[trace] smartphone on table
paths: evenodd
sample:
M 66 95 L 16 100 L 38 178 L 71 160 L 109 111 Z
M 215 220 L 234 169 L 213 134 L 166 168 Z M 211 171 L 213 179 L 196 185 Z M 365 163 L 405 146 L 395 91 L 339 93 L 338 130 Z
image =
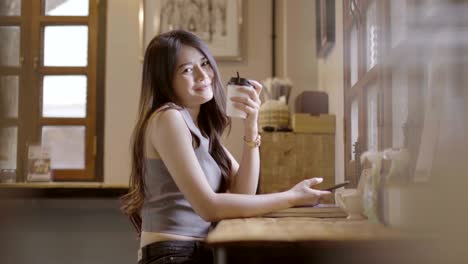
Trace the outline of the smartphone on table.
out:
M 332 191 L 341 187 L 343 187 L 349 184 L 350 183 L 349 181 L 345 181 L 345 182 L 337 184 L 329 188 L 325 189 L 325 191 Z

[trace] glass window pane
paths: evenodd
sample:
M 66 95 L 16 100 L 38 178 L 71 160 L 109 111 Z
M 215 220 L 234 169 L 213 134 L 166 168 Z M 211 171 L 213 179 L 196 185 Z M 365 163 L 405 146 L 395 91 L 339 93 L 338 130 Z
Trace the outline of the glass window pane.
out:
M 356 24 L 353 24 L 350 35 L 350 64 L 351 70 L 350 68 L 351 74 L 351 88 L 358 80 L 358 37 L 357 28 Z
M 358 140 L 359 136 L 359 105 L 357 100 L 354 100 L 351 105 L 351 146 L 353 146 Z M 354 153 L 354 148 L 352 147 L 351 148 L 351 159 L 354 160 L 354 156 L 353 151 Z
M 377 61 L 378 53 L 379 35 L 379 31 L 377 17 L 377 4 L 374 0 L 369 6 L 367 10 L 366 17 L 366 46 L 367 44 L 366 53 L 366 69 L 369 70 L 376 65 Z
M 0 65 L 5 66 L 19 66 L 20 50 L 20 26 L 0 26 Z
M 42 129 L 42 145 L 50 147 L 51 155 L 51 169 L 85 169 L 85 126 L 44 126 Z
M 45 0 L 45 14 L 49 16 L 88 16 L 89 12 L 89 0 Z
M 5 113 L 6 117 L 11 118 L 18 118 L 18 105 L 19 83 L 19 76 L 2 76 L 0 79 L 0 86 L 2 90 L 0 93 L 2 95 L 1 100 L 2 105 L 2 109 Z
M 87 66 L 88 44 L 88 26 L 46 26 L 44 30 L 44 66 Z
M 20 16 L 21 14 L 21 0 L 4 0 L 0 1 L 0 16 Z
M 17 149 L 18 127 L 7 127 L 0 130 L 0 169 L 16 169 L 17 159 Z
M 392 119 L 393 124 L 392 133 L 392 147 L 399 148 L 404 147 L 404 132 L 403 127 L 407 121 L 408 113 L 408 93 L 407 70 L 405 67 L 394 67 L 392 78 Z
M 373 85 L 368 88 L 367 93 L 367 135 L 368 139 L 367 140 L 368 150 L 373 151 L 378 151 L 378 93 L 377 86 Z
M 406 34 L 407 16 L 407 10 L 406 1 L 390 1 L 391 23 L 391 44 L 392 48 L 399 44 L 403 39 Z
M 66 76 L 44 76 L 43 83 L 43 92 L 42 115 L 44 117 L 58 117 L 81 118 L 86 117 L 87 82 L 87 76 L 78 76 L 68 75 Z

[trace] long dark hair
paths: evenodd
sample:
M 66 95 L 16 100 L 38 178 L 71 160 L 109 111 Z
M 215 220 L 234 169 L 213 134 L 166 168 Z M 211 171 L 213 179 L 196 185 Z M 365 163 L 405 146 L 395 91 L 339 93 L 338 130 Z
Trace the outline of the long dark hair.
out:
M 220 191 L 225 192 L 229 185 L 229 176 L 231 172 L 231 162 L 220 141 L 223 132 L 230 124 L 230 120 L 225 113 L 225 107 L 226 99 L 218 68 L 214 59 L 207 47 L 198 37 L 189 32 L 181 30 L 174 30 L 157 36 L 150 42 L 145 52 L 142 75 L 141 93 L 138 120 L 134 129 L 132 139 L 132 168 L 130 178 L 130 188 L 128 193 L 122 197 L 124 203 L 122 209 L 132 219 L 139 232 L 141 227 L 141 220 L 139 215 L 145 196 L 145 185 L 144 176 L 146 172 L 145 161 L 145 134 L 148 122 L 153 112 L 165 105 L 169 105 L 168 108 L 177 108 L 178 102 L 172 84 L 178 55 L 182 45 L 190 46 L 199 50 L 208 60 L 213 70 L 214 76 L 212 81 L 213 89 L 213 99 L 201 105 L 197 121 L 201 132 L 209 138 L 209 152 L 220 167 L 223 179 Z

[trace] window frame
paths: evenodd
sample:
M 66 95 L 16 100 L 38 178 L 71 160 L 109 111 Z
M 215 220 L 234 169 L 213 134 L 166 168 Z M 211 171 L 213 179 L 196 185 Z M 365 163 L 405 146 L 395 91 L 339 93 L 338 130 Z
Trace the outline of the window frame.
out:
M 408 61 L 408 54 L 412 59 L 424 57 L 424 51 L 414 49 L 414 44 L 410 41 L 415 37 L 410 35 L 416 25 L 411 24 L 410 20 L 416 18 L 421 19 L 420 15 L 417 10 L 424 6 L 418 0 L 404 0 L 403 4 L 407 9 L 405 16 L 404 32 L 396 45 L 392 47 L 392 17 L 391 0 L 347 0 L 343 0 L 343 18 L 344 56 L 343 60 L 344 74 L 344 94 L 345 160 L 345 178 L 351 181 L 352 185 L 356 186 L 361 172 L 360 162 L 355 162 L 350 155 L 353 142 L 350 142 L 351 112 L 350 106 L 354 98 L 358 98 L 361 102 L 365 102 L 368 85 L 374 83 L 378 86 L 378 151 L 393 147 L 393 118 L 393 85 L 394 67 L 399 67 Z M 423 117 L 424 103 L 420 100 L 425 88 L 425 68 L 420 66 L 407 65 L 407 71 L 402 78 L 407 82 L 408 114 L 403 130 L 403 147 L 411 152 L 419 149 Z M 379 59 L 374 67 L 366 72 L 366 49 L 365 18 L 367 7 L 374 1 L 377 5 L 377 22 L 381 30 L 379 38 L 380 42 Z M 358 43 L 359 72 L 357 84 L 350 88 L 350 41 L 349 36 L 353 19 L 350 10 L 352 1 L 358 4 L 359 10 L 363 10 L 359 17 L 361 21 Z M 367 131 L 367 107 L 366 103 L 361 103 L 359 117 L 359 134 L 360 150 L 357 156 L 366 151 L 368 138 Z M 416 163 L 414 159 L 418 155 L 410 155 L 410 166 L 406 180 L 410 182 Z M 388 172 L 389 162 L 383 160 L 383 173 Z M 411 54 L 407 53 L 409 49 Z
M 387 76 L 382 63 L 386 49 L 385 43 L 387 22 L 385 20 L 387 8 L 383 1 L 369 0 L 343 0 L 343 38 L 344 56 L 343 60 L 344 74 L 344 135 L 345 147 L 344 151 L 345 169 L 345 179 L 350 181 L 352 186 L 357 186 L 361 169 L 360 162 L 356 162 L 356 158 L 359 160 L 360 154 L 368 149 L 368 125 L 367 114 L 368 108 L 367 103 L 367 98 L 368 90 L 373 86 L 377 88 L 377 123 L 378 135 L 377 142 L 379 151 L 388 146 L 388 132 L 383 128 L 388 116 L 386 108 L 391 107 L 391 102 L 384 102 L 383 97 L 387 97 L 388 87 Z M 376 3 L 377 21 L 378 27 L 381 29 L 379 33 L 379 42 L 380 48 L 377 62 L 371 69 L 367 70 L 367 57 L 366 12 L 372 2 Z M 358 74 L 356 84 L 351 84 L 351 30 L 355 24 L 357 27 L 357 68 Z M 355 142 L 351 142 L 351 105 L 354 100 L 358 101 L 359 108 L 358 119 L 358 131 L 359 152 L 355 153 L 356 147 L 354 146 Z M 351 13 L 351 6 L 355 3 L 356 7 Z M 355 154 L 351 155 L 352 148 Z
M 21 1 L 21 16 L 0 16 L 0 25 L 19 25 L 21 31 L 20 36 L 20 67 L 0 67 L 0 75 L 19 75 L 18 118 L 2 120 L 3 126 L 13 125 L 18 127 L 17 156 L 16 170 L 17 174 L 17 182 L 27 181 L 28 145 L 41 144 L 42 126 L 57 125 L 61 126 L 76 125 L 85 125 L 85 146 L 84 169 L 53 169 L 53 181 L 102 181 L 103 128 L 104 110 L 105 46 L 106 16 L 107 0 L 89 0 L 89 11 L 88 16 L 45 16 L 45 0 L 35 1 Z M 87 79 L 86 114 L 85 118 L 58 118 L 42 117 L 42 81 L 44 76 L 55 75 L 77 75 L 86 75 Z M 51 67 L 43 65 L 43 44 L 44 28 L 51 25 L 86 25 L 88 29 L 88 62 L 86 67 Z

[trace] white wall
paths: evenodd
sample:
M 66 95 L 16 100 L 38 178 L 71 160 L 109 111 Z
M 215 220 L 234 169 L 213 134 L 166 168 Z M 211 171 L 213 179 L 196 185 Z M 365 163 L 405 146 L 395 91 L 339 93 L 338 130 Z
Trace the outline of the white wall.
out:
M 104 159 L 104 182 L 115 184 L 127 184 L 130 171 L 130 159 L 129 146 L 131 133 L 136 119 L 136 115 L 139 96 L 140 71 L 141 67 L 139 60 L 138 25 L 138 1 L 118 0 L 108 0 L 107 21 L 106 71 L 105 106 L 105 126 Z
M 336 115 L 336 129 L 335 152 L 335 181 L 340 182 L 344 180 L 344 129 L 343 125 L 344 115 L 344 98 L 343 53 L 343 38 L 342 1 L 335 1 L 335 26 L 335 45 L 326 58 L 322 59 L 318 59 L 318 90 L 327 92 L 329 97 L 329 112 Z
M 276 45 L 276 75 L 283 78 L 287 77 L 294 83 L 289 102 L 291 109 L 297 95 L 304 90 L 317 90 L 317 60 L 315 50 L 315 1 L 305 0 L 277 0 L 276 19 L 277 36 Z M 260 81 L 272 76 L 271 67 L 272 60 L 271 55 L 271 0 L 243 1 L 248 4 L 246 27 L 248 27 L 248 46 L 246 60 L 241 63 L 231 63 L 221 62 L 220 66 L 222 74 L 226 80 L 239 69 L 240 73 L 245 73 L 247 77 L 256 79 Z M 225 141 L 226 146 L 237 159 L 241 159 L 242 144 L 238 144 L 243 136 L 242 121 L 234 118 L 231 134 Z
M 302 92 L 308 90 L 318 90 L 327 92 L 329 96 L 329 108 L 330 114 L 336 114 L 335 164 L 335 181 L 338 182 L 344 180 L 344 153 L 343 122 L 344 101 L 343 96 L 343 52 L 342 1 L 335 1 L 336 31 L 336 38 L 335 45 L 327 57 L 323 59 L 317 58 L 316 54 L 315 29 L 316 25 L 315 16 L 315 1 L 305 0 L 278 0 L 278 21 L 277 19 L 278 39 L 277 57 L 278 59 L 278 76 L 285 77 L 289 77 L 293 82 L 293 89 L 290 100 L 290 106 L 293 106 L 295 97 Z
M 305 0 L 277 0 L 278 5 L 277 16 L 277 27 L 278 37 L 277 56 L 278 60 L 277 73 L 278 77 L 288 77 L 294 83 L 289 102 L 291 109 L 297 95 L 306 90 L 317 90 L 317 63 L 315 37 L 315 1 Z
M 271 65 L 272 61 L 271 54 L 271 7 L 271 0 L 263 0 L 247 1 L 243 0 L 245 13 L 244 20 L 244 58 L 242 62 L 232 62 L 222 61 L 218 63 L 225 84 L 231 76 L 235 76 L 237 70 L 244 77 L 261 81 L 271 76 Z M 239 119 L 232 119 L 231 133 L 224 140 L 225 145 L 236 158 L 238 161 L 241 158 L 242 148 L 243 126 L 243 121 Z
M 129 147 L 132 130 L 136 120 L 137 111 L 140 89 L 140 75 L 141 65 L 138 58 L 140 53 L 138 41 L 138 1 L 118 0 L 108 1 L 107 26 L 106 68 L 105 129 L 104 158 L 104 182 L 112 184 L 127 184 L 130 171 L 130 156 Z M 271 76 L 271 0 L 256 0 L 254 1 L 244 1 L 244 35 L 245 59 L 241 62 L 218 62 L 224 82 L 237 71 L 246 77 L 261 80 Z M 226 145 L 236 157 L 240 158 L 242 134 L 242 122 L 234 119 L 231 134 L 225 141 Z

